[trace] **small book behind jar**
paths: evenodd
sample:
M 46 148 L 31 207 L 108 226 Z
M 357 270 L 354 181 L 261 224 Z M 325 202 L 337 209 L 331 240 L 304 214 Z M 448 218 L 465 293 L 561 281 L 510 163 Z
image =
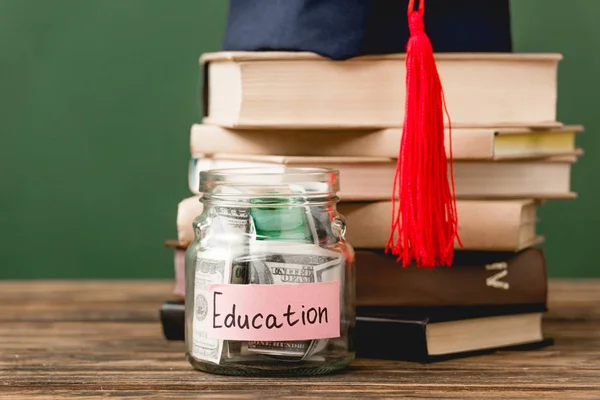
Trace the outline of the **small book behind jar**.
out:
M 312 375 L 335 371 L 348 365 L 355 357 L 350 335 L 355 323 L 355 291 L 354 250 L 344 239 L 345 221 L 336 209 L 339 175 L 337 170 L 321 168 L 250 168 L 204 171 L 200 173 L 203 213 L 194 220 L 195 238 L 186 251 L 186 340 L 187 358 L 196 369 L 215 373 L 237 375 Z

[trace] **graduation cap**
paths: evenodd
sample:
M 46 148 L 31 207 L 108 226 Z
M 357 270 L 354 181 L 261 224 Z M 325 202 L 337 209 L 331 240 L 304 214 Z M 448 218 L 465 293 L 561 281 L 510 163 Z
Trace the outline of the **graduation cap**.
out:
M 228 17 L 222 49 L 226 51 L 308 51 L 338 61 L 354 57 L 375 54 L 406 53 L 406 93 L 405 116 L 392 197 L 393 205 L 390 237 L 386 250 L 397 256 L 404 266 L 412 263 L 423 267 L 446 266 L 452 263 L 455 240 L 461 245 L 457 230 L 458 223 L 454 193 L 451 146 L 450 139 L 450 158 L 446 157 L 444 141 L 444 114 L 451 121 L 445 106 L 443 91 L 433 52 L 512 52 L 509 0 L 230 0 Z
M 361 55 L 403 53 L 410 34 L 406 14 L 409 0 L 229 0 L 229 11 L 222 49 L 230 51 L 310 51 L 335 60 L 341 60 Z M 512 52 L 509 0 L 428 0 L 424 21 L 435 52 Z

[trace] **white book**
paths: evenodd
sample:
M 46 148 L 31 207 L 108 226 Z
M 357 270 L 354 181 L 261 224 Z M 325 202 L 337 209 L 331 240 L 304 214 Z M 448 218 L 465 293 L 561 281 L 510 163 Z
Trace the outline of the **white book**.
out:
M 370 55 L 339 61 L 304 52 L 266 52 L 220 52 L 203 54 L 200 60 L 204 73 L 203 92 L 203 122 L 233 128 L 325 128 L 329 129 L 352 128 L 400 127 L 403 123 L 405 108 L 405 54 Z M 487 53 L 445 53 L 435 55 L 449 113 L 453 127 L 491 127 L 556 126 L 557 92 L 557 75 L 561 54 Z
M 571 168 L 578 156 L 564 156 L 539 160 L 519 161 L 459 161 L 453 163 L 455 189 L 456 197 L 462 199 L 500 199 L 521 198 L 546 199 L 575 198 L 576 194 L 571 191 Z M 209 158 L 192 159 L 189 172 L 189 180 L 190 190 L 194 193 L 199 193 L 199 174 L 202 170 L 233 168 L 273 168 L 283 170 L 287 167 L 320 167 L 333 168 L 339 171 L 341 188 L 339 194 L 342 201 L 369 201 L 390 200 L 396 167 L 396 159 L 381 157 L 306 157 L 284 156 L 263 156 L 224 154 L 214 154 Z

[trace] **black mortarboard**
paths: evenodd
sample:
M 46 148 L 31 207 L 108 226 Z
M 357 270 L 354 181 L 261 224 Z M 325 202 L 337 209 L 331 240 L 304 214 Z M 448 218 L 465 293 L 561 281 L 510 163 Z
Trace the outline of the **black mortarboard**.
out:
M 230 0 L 228 20 L 222 49 L 226 51 L 264 51 L 313 52 L 337 62 L 353 57 L 405 52 L 406 98 L 402 135 L 393 186 L 391 232 L 386 250 L 391 250 L 405 266 L 414 260 L 418 266 L 451 265 L 455 240 L 462 247 L 458 234 L 458 224 L 451 155 L 447 160 L 444 141 L 444 114 L 451 126 L 451 118 L 446 107 L 442 85 L 437 69 L 434 52 L 512 52 L 510 25 L 509 0 Z
M 406 12 L 409 0 L 229 0 L 229 14 L 222 49 L 233 51 L 310 51 L 335 60 L 340 60 L 361 55 L 399 53 L 404 53 L 409 34 Z M 509 0 L 428 0 L 424 20 L 434 52 L 512 52 L 510 23 Z

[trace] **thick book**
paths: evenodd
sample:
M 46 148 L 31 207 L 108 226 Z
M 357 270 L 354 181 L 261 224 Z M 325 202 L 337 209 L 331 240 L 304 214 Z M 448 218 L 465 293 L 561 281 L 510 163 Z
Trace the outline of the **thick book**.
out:
M 411 266 L 403 268 L 396 262 L 394 256 L 387 254 L 382 250 L 371 250 L 359 249 L 355 250 L 355 268 L 356 274 L 355 285 L 356 305 L 362 312 L 377 311 L 383 309 L 393 309 L 397 312 L 415 312 L 420 315 L 423 309 L 427 310 L 479 306 L 516 306 L 526 304 L 538 304 L 547 302 L 547 275 L 545 254 L 542 249 L 534 247 L 517 252 L 482 251 L 456 251 L 452 267 L 448 268 L 422 269 Z M 178 241 L 168 241 L 164 244 L 174 250 L 175 287 L 172 294 L 180 300 L 185 297 L 185 258 L 186 246 Z
M 285 156 L 350 156 L 397 157 L 402 135 L 402 128 L 370 129 L 316 129 L 312 130 L 290 129 L 237 129 L 205 124 L 193 124 L 190 133 L 190 151 L 192 156 L 219 153 L 263 155 L 279 154 Z M 498 160 L 542 158 L 552 156 L 576 154 L 576 134 L 583 131 L 583 126 L 566 125 L 561 127 L 537 129 L 529 128 L 459 128 L 451 130 L 452 148 L 452 156 L 454 160 Z M 450 155 L 450 132 L 446 128 L 446 153 Z
M 251 128 L 377 128 L 401 126 L 404 118 L 405 84 L 405 53 L 361 56 L 342 61 L 332 60 L 310 52 L 283 52 L 279 51 L 241 52 L 204 53 L 199 60 L 203 73 L 203 122 L 228 127 Z M 557 73 L 562 54 L 488 53 L 437 53 L 436 58 L 438 71 L 444 88 L 445 98 L 453 128 L 480 126 L 490 127 L 557 126 Z
M 457 210 L 459 217 L 458 231 L 464 250 L 509 251 L 518 251 L 543 242 L 543 237 L 537 234 L 536 225 L 538 221 L 537 210 L 539 203 L 530 199 L 523 200 L 457 200 Z M 380 202 L 339 202 L 336 209 L 346 218 L 346 240 L 355 248 L 381 249 L 385 247 L 389 237 L 389 220 L 392 210 L 390 201 Z M 178 241 L 186 247 L 194 238 L 193 221 L 203 211 L 198 196 L 186 199 L 179 204 L 177 217 Z
M 569 199 L 577 196 L 571 189 L 571 167 L 578 160 L 578 155 L 571 155 L 534 160 L 520 161 L 454 161 L 453 167 L 456 198 L 486 199 L 517 198 L 552 199 Z M 342 188 L 338 194 L 342 201 L 371 201 L 386 200 L 390 198 L 397 164 L 396 159 L 384 157 L 337 157 L 230 154 L 219 153 L 198 159 L 191 167 L 189 175 L 190 187 L 194 193 L 200 192 L 195 181 L 201 170 L 228 168 L 264 168 L 283 169 L 287 167 L 320 167 L 338 169 Z
M 522 200 L 460 200 L 456 201 L 458 217 L 458 233 L 464 250 L 509 251 L 518 251 L 542 243 L 543 237 L 537 234 L 537 210 L 540 204 L 530 199 Z M 392 204 L 390 200 L 380 202 L 341 202 L 337 204 L 337 211 L 344 216 L 346 221 L 346 239 L 355 249 L 364 248 L 381 249 L 385 248 L 389 238 L 390 230 L 390 220 L 392 213 Z M 456 240 L 455 248 L 460 248 Z
M 534 304 L 510 309 L 503 307 L 476 307 L 454 313 L 453 309 L 448 309 L 441 313 L 432 312 L 432 316 L 399 316 L 395 314 L 357 314 L 355 327 L 352 331 L 352 344 L 358 357 L 427 362 L 453 357 L 464 356 L 478 352 L 489 352 L 512 347 L 516 350 L 520 345 L 524 349 L 533 348 L 549 344 L 543 337 L 541 321 L 546 308 L 545 304 Z M 185 341 L 185 304 L 183 300 L 169 300 L 160 305 L 159 316 L 164 337 L 169 341 Z
M 458 200 L 456 204 L 459 217 L 458 230 L 464 250 L 475 250 L 516 251 L 542 243 L 544 238 L 537 234 L 536 225 L 538 221 L 537 210 L 539 203 L 531 199 L 522 200 Z M 339 202 L 336 209 L 344 216 L 346 223 L 346 240 L 356 249 L 362 248 L 377 249 L 385 248 L 390 232 L 389 227 L 392 210 L 390 200 L 379 202 Z M 186 246 L 194 240 L 193 221 L 203 210 L 198 205 L 198 197 L 192 197 L 188 201 L 180 202 L 177 216 L 178 240 L 182 246 Z M 459 248 L 457 241 L 455 248 Z
M 456 251 L 452 267 L 428 269 L 411 266 L 404 268 L 396 262 L 396 257 L 379 250 L 369 250 L 359 249 L 355 251 L 356 285 L 356 305 L 364 312 L 383 307 L 393 308 L 397 311 L 418 308 L 470 306 L 491 306 L 547 303 L 547 273 L 545 256 L 542 249 L 533 247 L 517 252 L 473 251 Z
M 552 340 L 544 339 L 542 325 L 543 310 L 513 314 L 485 316 L 455 320 L 439 319 L 428 317 L 406 317 L 391 315 L 357 315 L 355 328 L 353 335 L 357 357 L 422 362 L 430 362 L 502 350 L 529 350 L 552 344 Z

